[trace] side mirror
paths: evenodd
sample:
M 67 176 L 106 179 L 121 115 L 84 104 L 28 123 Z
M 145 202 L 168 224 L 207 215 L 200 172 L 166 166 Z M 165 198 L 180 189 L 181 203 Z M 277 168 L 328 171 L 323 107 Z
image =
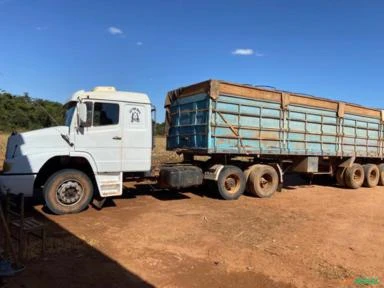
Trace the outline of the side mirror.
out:
M 79 103 L 77 107 L 78 115 L 78 123 L 80 127 L 85 127 L 87 122 L 87 107 L 85 103 Z

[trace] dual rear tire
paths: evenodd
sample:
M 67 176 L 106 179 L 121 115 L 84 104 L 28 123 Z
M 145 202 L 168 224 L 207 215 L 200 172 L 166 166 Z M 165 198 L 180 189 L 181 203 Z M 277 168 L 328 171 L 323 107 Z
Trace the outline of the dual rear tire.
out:
M 278 188 L 279 182 L 278 174 L 272 166 L 266 165 L 256 165 L 252 166 L 243 172 L 241 169 L 235 166 L 228 165 L 223 168 L 219 175 L 217 183 L 219 193 L 222 198 L 226 200 L 234 200 L 239 198 L 243 194 L 245 190 L 252 195 L 261 198 L 268 198 L 272 196 Z
M 361 187 L 364 182 L 365 175 L 363 166 L 362 165 L 355 163 L 345 169 L 344 176 L 345 185 L 349 188 L 354 189 Z
M 378 185 L 383 186 L 384 186 L 384 164 L 380 164 L 378 165 L 379 171 L 379 180 Z
M 226 200 L 235 200 L 239 198 L 244 192 L 246 184 L 246 180 L 245 176 L 243 172 L 240 168 L 230 165 L 226 165 L 221 171 L 218 178 L 217 185 L 219 193 L 222 198 Z
M 374 164 L 368 164 L 362 165 L 357 163 L 353 163 L 350 167 L 345 168 L 343 167 L 339 167 L 336 172 L 336 177 L 337 183 L 341 186 L 345 186 L 352 189 L 356 189 L 362 186 L 367 187 L 374 187 L 378 185 L 384 185 L 384 164 L 381 164 L 378 166 Z
M 266 165 L 255 165 L 250 172 L 247 183 L 247 192 L 254 196 L 261 198 L 269 198 L 274 194 L 278 187 L 279 183 L 279 179 L 278 175 L 276 171 L 272 166 Z
M 363 165 L 365 177 L 364 176 L 364 181 L 363 186 L 368 187 L 374 187 L 378 185 L 380 176 L 379 169 L 377 165 L 373 164 L 365 164 L 367 165 Z

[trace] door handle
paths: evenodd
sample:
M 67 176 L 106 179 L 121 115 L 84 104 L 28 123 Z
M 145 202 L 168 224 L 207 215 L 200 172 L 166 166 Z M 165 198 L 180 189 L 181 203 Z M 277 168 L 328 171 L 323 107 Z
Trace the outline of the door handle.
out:
M 121 140 L 122 138 L 123 137 L 116 136 L 111 139 L 116 140 Z

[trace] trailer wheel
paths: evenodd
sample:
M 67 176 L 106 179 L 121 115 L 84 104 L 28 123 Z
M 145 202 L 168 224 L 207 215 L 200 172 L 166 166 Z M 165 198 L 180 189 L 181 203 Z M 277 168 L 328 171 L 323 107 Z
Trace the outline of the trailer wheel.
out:
M 374 164 L 367 164 L 363 165 L 365 177 L 364 176 L 364 181 L 363 185 L 366 187 L 373 187 L 377 186 L 380 177 L 379 168 Z
M 219 192 L 222 198 L 226 200 L 233 200 L 237 199 L 244 193 L 245 187 L 245 177 L 243 171 L 239 168 L 235 166 L 230 166 L 228 165 L 223 168 L 219 175 L 217 183 Z
M 343 167 L 339 167 L 338 169 L 337 167 L 336 174 L 336 180 L 338 185 L 342 187 L 345 187 L 346 185 L 344 177 L 345 173 L 345 168 Z
M 345 182 L 347 187 L 354 189 L 361 187 L 364 181 L 364 170 L 362 166 L 362 165 L 356 163 L 351 166 L 346 168 L 344 175 Z
M 262 198 L 269 198 L 274 194 L 277 189 L 279 182 L 278 174 L 274 168 L 268 165 L 260 165 L 251 171 L 248 181 L 247 186 L 249 192 L 253 195 Z
M 63 214 L 77 213 L 85 209 L 91 201 L 93 196 L 93 184 L 87 175 L 81 171 L 73 169 L 64 169 L 57 172 L 50 177 L 45 184 L 43 192 L 46 205 L 53 213 L 60 215 Z
M 253 170 L 263 166 L 265 165 L 260 164 L 256 164 L 254 165 L 249 166 L 247 169 L 245 169 L 243 173 L 244 173 L 245 177 L 246 183 L 248 183 L 248 181 L 250 174 Z M 247 187 L 246 185 L 246 189 L 247 191 Z
M 379 180 L 378 185 L 383 186 L 384 186 L 384 163 L 378 165 L 379 173 Z

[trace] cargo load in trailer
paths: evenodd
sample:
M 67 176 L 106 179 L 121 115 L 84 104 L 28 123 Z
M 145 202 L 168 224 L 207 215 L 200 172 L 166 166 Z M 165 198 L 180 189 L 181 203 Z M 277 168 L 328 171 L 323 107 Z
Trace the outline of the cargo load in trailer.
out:
M 167 94 L 165 103 L 166 115 L 167 150 L 183 154 L 183 163 L 161 166 L 156 177 L 159 187 L 171 189 L 199 186 L 208 182 L 215 183 L 222 198 L 230 200 L 239 198 L 245 191 L 258 197 L 269 197 L 283 186 L 283 174 L 289 171 L 312 175 L 327 174 L 335 176 L 339 185 L 351 188 L 370 187 L 384 184 L 383 144 L 384 114 L 381 110 L 294 93 L 212 80 L 196 84 L 172 90 Z M 13 133 L 8 140 L 4 170 L 0 176 L 0 188 L 2 192 L 22 193 L 26 196 L 43 196 L 46 206 L 56 214 L 76 213 L 86 208 L 94 198 L 101 202 L 107 197 L 122 195 L 124 180 L 153 177 L 151 164 L 153 136 L 154 109 L 148 96 L 142 93 L 118 91 L 113 87 L 97 87 L 91 91 L 78 91 L 66 103 L 67 112 L 64 126 L 43 129 L 21 133 Z

